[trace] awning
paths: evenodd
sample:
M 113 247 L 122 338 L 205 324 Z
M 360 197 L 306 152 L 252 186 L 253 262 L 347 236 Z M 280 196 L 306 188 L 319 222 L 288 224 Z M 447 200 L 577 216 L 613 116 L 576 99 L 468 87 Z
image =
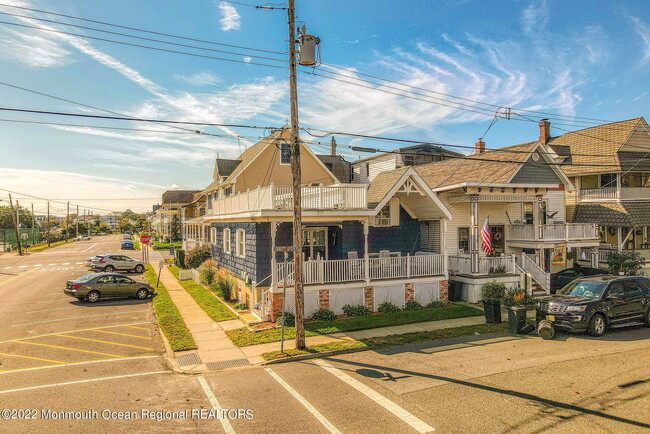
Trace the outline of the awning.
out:
M 591 204 L 580 204 L 576 206 L 574 217 L 574 223 L 597 223 L 602 226 L 630 227 L 645 226 L 650 226 L 650 202 L 641 201 L 631 202 Z

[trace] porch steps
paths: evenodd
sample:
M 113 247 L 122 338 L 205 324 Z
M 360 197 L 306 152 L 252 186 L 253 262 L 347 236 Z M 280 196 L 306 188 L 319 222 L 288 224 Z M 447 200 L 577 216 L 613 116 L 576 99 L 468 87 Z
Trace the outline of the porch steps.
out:
M 262 320 L 258 313 L 257 313 L 255 309 L 251 309 L 250 313 L 241 313 L 239 317 L 239 319 L 243 322 L 248 326 L 250 326 L 258 324 L 262 322 Z

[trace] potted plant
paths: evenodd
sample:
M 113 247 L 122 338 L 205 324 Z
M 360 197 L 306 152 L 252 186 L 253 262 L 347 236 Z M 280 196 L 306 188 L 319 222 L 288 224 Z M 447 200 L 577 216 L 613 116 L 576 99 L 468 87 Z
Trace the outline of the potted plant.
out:
M 486 323 L 502 323 L 501 312 L 501 300 L 505 296 L 506 290 L 505 284 L 495 281 L 484 283 L 481 288 Z
M 514 334 L 519 334 L 525 325 L 527 308 L 524 302 L 526 295 L 525 289 L 517 288 L 512 293 L 513 304 L 508 311 L 508 319 L 510 332 Z

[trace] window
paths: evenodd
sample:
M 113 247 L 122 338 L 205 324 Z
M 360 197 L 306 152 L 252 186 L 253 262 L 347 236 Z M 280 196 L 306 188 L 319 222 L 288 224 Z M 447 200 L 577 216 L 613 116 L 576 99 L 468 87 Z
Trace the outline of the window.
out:
M 469 253 L 470 249 L 469 243 L 470 239 L 470 227 L 458 227 L 458 247 L 459 253 Z
M 319 260 L 328 259 L 327 238 L 327 228 L 309 228 L 303 230 L 303 256 L 305 260 Z
M 288 143 L 282 143 L 280 149 L 280 164 L 287 165 L 291 163 L 291 145 Z
M 612 173 L 610 174 L 601 174 L 600 177 L 600 187 L 617 187 L 617 174 Z
M 237 229 L 236 234 L 236 255 L 240 257 L 245 257 L 245 230 L 243 229 Z
M 377 215 L 375 219 L 375 225 L 378 226 L 390 226 L 390 204 L 386 204 L 380 211 Z
M 374 222 L 374 226 L 380 227 L 399 226 L 400 224 L 400 204 L 398 198 L 392 198 L 379 212 L 375 217 Z
M 231 252 L 231 236 L 230 229 L 228 228 L 224 228 L 223 231 L 223 247 L 224 253 L 230 254 Z
M 212 227 L 210 230 L 210 241 L 213 245 L 214 244 L 216 243 L 217 235 L 216 228 Z

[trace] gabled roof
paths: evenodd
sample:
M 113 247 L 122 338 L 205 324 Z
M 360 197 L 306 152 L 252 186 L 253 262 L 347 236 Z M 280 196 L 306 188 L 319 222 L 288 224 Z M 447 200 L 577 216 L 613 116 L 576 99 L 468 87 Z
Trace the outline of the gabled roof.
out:
M 397 155 L 405 153 L 411 154 L 434 155 L 443 155 L 451 158 L 456 157 L 463 156 L 463 154 L 443 148 L 443 147 L 430 144 L 420 144 L 396 149 L 389 153 L 382 153 L 353 162 L 352 164 L 356 164 L 389 155 Z
M 236 168 L 241 162 L 241 160 L 237 160 L 217 158 L 215 164 L 215 180 L 218 177 L 228 177 Z
M 576 205 L 574 219 L 574 223 L 598 223 L 603 226 L 621 226 L 625 227 L 642 226 L 646 226 L 650 220 L 650 208 L 646 202 L 640 201 L 625 201 L 627 202 L 615 203 L 583 204 Z
M 202 190 L 170 190 L 163 193 L 162 198 L 162 202 L 163 206 L 171 204 L 184 204 L 192 202 L 194 198 L 195 193 L 200 193 Z
M 638 117 L 632 119 L 606 124 L 571 132 L 549 139 L 548 145 L 560 156 L 569 157 L 564 163 L 578 164 L 563 166 L 565 173 L 570 176 L 594 173 L 611 172 L 629 170 L 633 165 L 636 170 L 650 170 L 650 158 L 639 163 L 639 158 L 646 154 L 642 152 L 631 152 L 621 151 L 621 148 L 637 128 L 650 132 L 644 117 Z
M 270 144 L 279 139 L 291 140 L 291 134 L 289 128 L 283 128 L 278 130 L 277 130 L 259 142 L 245 150 L 238 159 L 241 163 L 236 166 L 228 176 L 224 183 L 231 182 Z

